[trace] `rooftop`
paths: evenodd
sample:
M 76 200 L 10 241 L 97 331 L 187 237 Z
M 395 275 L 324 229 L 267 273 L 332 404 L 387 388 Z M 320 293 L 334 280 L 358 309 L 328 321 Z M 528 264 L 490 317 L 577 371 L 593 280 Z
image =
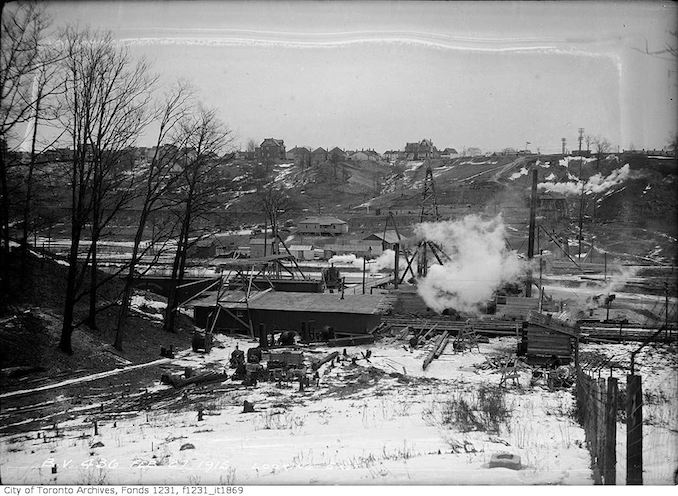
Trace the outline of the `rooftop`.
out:
M 318 224 L 322 225 L 339 224 L 346 224 L 346 222 L 342 220 L 335 217 L 325 216 L 318 216 L 314 217 L 308 217 L 300 221 L 299 224 Z
M 309 293 L 274 291 L 264 292 L 252 292 L 247 303 L 245 301 L 246 292 L 242 291 L 230 291 L 223 294 L 219 301 L 222 306 L 231 309 L 272 310 L 298 312 L 324 312 L 362 314 L 380 314 L 389 309 L 391 305 L 391 298 L 387 295 L 345 295 L 343 300 L 340 294 L 320 293 Z M 190 302 L 188 306 L 197 307 L 213 307 L 216 302 L 217 292 L 208 292 Z

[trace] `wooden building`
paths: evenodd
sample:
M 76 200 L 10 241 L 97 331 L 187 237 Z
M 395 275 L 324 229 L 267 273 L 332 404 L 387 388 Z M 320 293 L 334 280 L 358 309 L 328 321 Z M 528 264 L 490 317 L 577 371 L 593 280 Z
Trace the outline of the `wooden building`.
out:
M 518 346 L 518 354 L 526 357 L 528 361 L 553 365 L 554 361 L 561 365 L 568 365 L 573 360 L 576 340 L 579 335 L 579 330 L 555 319 L 548 315 L 531 312 L 528 317 L 521 333 L 521 339 Z
M 254 258 L 258 258 L 271 255 L 278 253 L 280 243 L 271 236 L 266 238 L 262 237 L 250 238 L 249 245 L 250 250 L 249 253 L 250 257 Z
M 316 167 L 324 163 L 328 160 L 328 153 L 323 147 L 319 147 L 311 152 L 310 161 L 312 166 Z
M 307 217 L 298 223 L 298 234 L 337 235 L 348 233 L 348 223 L 338 218 L 326 216 L 319 216 L 315 217 Z
M 272 291 L 251 292 L 249 298 L 245 291 L 230 291 L 223 293 L 216 308 L 217 292 L 206 293 L 191 302 L 188 306 L 193 308 L 195 324 L 205 329 L 215 314 L 215 308 L 219 309 L 214 328 L 219 332 L 233 332 L 247 334 L 256 334 L 260 324 L 264 325 L 267 332 L 287 331 L 300 331 L 303 323 L 317 330 L 331 327 L 337 336 L 346 336 L 367 334 L 381 323 L 381 314 L 390 311 L 390 301 L 387 295 L 346 295 L 323 293 L 307 293 Z
M 258 148 L 257 151 L 258 158 L 263 161 L 270 162 L 285 160 L 286 158 L 285 145 L 283 140 L 271 138 L 265 138 Z

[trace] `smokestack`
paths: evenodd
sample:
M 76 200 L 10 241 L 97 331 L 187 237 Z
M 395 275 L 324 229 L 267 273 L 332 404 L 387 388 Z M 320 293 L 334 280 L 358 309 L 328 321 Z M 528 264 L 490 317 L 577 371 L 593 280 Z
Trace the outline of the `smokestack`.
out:
M 399 274 L 399 247 L 400 249 L 399 243 L 395 243 L 394 246 L 394 252 L 395 250 L 394 259 L 394 288 L 398 290 Z
M 532 260 L 534 255 L 535 230 L 537 195 L 538 172 L 536 168 L 532 172 L 532 185 L 531 194 L 528 241 L 528 260 Z M 526 292 L 525 290 L 526 297 L 531 297 L 532 275 L 531 269 L 528 273 L 526 285 Z

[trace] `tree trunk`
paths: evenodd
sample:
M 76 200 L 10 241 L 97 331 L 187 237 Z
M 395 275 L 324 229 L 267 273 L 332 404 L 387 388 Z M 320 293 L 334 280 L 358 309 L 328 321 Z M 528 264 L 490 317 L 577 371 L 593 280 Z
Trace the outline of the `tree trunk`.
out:
M 176 311 L 179 304 L 178 297 L 178 286 L 182 284 L 186 257 L 191 219 L 192 198 L 193 192 L 192 187 L 189 192 L 180 234 L 180 238 L 174 260 L 172 277 L 170 285 L 170 291 L 165 315 L 164 330 L 168 332 L 175 332 L 174 328 L 175 324 Z
M 97 330 L 96 317 L 97 292 L 98 276 L 97 268 L 98 264 L 97 258 L 98 240 L 98 227 L 95 227 L 93 222 L 91 241 L 91 255 L 90 276 L 89 299 L 89 312 L 87 320 L 87 325 L 93 330 Z M 95 213 L 98 210 L 95 206 Z
M 176 252 L 174 258 L 167 305 L 165 312 L 165 316 L 163 324 L 163 329 L 167 332 L 174 332 L 175 314 L 175 307 L 177 304 L 177 293 L 178 279 L 181 255 L 183 248 L 183 233 L 184 227 L 182 222 L 182 226 Z
M 114 346 L 117 350 L 122 351 L 126 322 L 129 312 L 130 302 L 134 282 L 136 267 L 138 263 L 139 249 L 145 228 L 148 216 L 146 206 L 141 213 L 137 231 L 135 236 L 132 254 L 127 274 L 125 278 L 122 298 L 119 312 Z M 149 205 L 147 200 L 146 205 Z
M 73 323 L 75 300 L 77 271 L 78 253 L 80 234 L 80 229 L 76 219 L 72 219 L 73 224 L 72 229 L 72 241 L 68 259 L 69 263 L 69 269 L 67 278 L 67 282 L 62 330 L 59 348 L 66 353 L 73 354 L 71 339 L 73 328 Z
M 98 277 L 98 262 L 97 257 L 99 234 L 100 236 L 101 208 L 101 183 L 100 171 L 101 163 L 99 158 L 94 164 L 94 185 L 92 211 L 91 243 L 90 250 L 91 254 L 90 273 L 89 296 L 89 311 L 86 323 L 93 330 L 97 330 L 96 319 L 97 289 Z
M 41 95 L 39 94 L 36 100 L 35 116 L 33 126 L 33 131 L 31 141 L 31 147 L 29 168 L 26 180 L 26 195 L 23 214 L 23 227 L 21 247 L 21 267 L 22 273 L 25 273 L 27 263 L 28 241 L 28 227 L 31 221 L 32 199 L 33 175 L 36 162 L 37 129 L 38 129 Z M 25 286 L 26 278 L 22 278 L 22 286 Z
M 7 157 L 4 143 L 0 144 L 3 148 L 0 152 L 1 157 L 0 160 L 0 235 L 2 239 L 0 243 L 0 288 L 0 294 L 8 292 L 9 270 L 9 209 L 7 179 Z M 8 301 L 4 294 L 0 299 L 4 302 Z

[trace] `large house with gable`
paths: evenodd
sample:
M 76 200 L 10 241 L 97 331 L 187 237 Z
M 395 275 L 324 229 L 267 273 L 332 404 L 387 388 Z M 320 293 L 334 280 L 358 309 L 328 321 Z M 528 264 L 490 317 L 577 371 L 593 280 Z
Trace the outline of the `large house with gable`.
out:
M 285 145 L 283 140 L 271 138 L 265 138 L 257 149 L 257 158 L 263 161 L 280 161 L 286 159 Z

